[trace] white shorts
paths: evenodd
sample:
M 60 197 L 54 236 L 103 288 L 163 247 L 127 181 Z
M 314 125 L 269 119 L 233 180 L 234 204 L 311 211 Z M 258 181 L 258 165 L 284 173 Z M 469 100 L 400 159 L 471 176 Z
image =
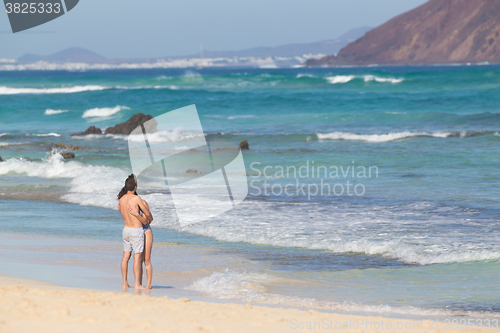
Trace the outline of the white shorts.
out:
M 144 249 L 144 232 L 142 227 L 138 228 L 124 227 L 122 235 L 123 235 L 123 242 L 124 252 L 129 252 L 133 251 L 135 253 L 142 253 Z

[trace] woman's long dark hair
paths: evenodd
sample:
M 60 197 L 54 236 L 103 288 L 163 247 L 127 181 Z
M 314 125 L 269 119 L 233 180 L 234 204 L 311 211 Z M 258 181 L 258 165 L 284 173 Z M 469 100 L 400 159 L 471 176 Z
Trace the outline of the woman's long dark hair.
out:
M 118 200 L 122 198 L 128 191 L 134 191 L 134 190 L 137 185 L 137 183 L 136 178 L 134 174 L 130 174 L 132 175 L 129 175 L 125 182 L 125 186 L 123 187 L 117 196 Z M 134 194 L 138 195 L 137 194 L 136 191 Z

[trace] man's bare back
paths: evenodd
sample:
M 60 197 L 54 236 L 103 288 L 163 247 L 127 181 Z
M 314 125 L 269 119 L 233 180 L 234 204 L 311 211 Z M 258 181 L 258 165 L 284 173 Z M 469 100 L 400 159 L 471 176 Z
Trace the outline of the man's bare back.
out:
M 132 194 L 126 194 L 121 198 L 119 200 L 119 209 L 122 216 L 124 220 L 124 226 L 132 228 L 142 228 L 143 224 L 139 219 L 129 212 L 129 209 L 138 216 L 139 209 L 147 215 L 150 215 L 149 210 L 144 204 L 142 199 L 138 195 Z

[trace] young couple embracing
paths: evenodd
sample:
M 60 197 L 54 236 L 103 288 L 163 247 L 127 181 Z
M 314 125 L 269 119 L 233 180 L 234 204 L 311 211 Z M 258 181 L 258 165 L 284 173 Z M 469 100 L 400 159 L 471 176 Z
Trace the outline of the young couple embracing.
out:
M 134 253 L 134 261 L 133 268 L 135 281 L 134 288 L 136 289 L 151 289 L 153 270 L 151 263 L 151 254 L 153 242 L 153 235 L 150 224 L 154 219 L 149 209 L 149 204 L 137 194 L 137 181 L 135 175 L 131 173 L 126 180 L 124 186 L 118 195 L 118 208 L 124 220 L 123 239 L 123 243 L 124 251 L 121 266 L 124 290 L 131 287 L 128 283 L 127 275 L 128 271 L 128 265 L 132 252 Z M 142 265 L 144 262 L 146 269 L 147 283 L 145 288 L 142 285 L 142 280 L 143 272 Z

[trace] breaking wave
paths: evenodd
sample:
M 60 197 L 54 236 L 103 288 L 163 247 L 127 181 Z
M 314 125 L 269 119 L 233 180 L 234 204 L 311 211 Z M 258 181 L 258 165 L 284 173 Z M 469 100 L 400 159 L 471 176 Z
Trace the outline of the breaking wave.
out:
M 316 133 L 319 140 L 335 140 L 356 141 L 375 142 L 375 143 L 392 141 L 404 139 L 414 137 L 426 137 L 445 138 L 455 136 L 453 132 L 438 132 L 434 133 L 424 132 L 415 132 L 406 131 L 402 132 L 391 133 L 381 134 L 357 134 L 349 132 Z
M 117 113 L 121 111 L 122 110 L 129 110 L 130 108 L 125 106 L 121 106 L 117 105 L 116 107 L 110 108 L 98 108 L 90 109 L 86 111 L 83 113 L 82 118 L 99 117 L 107 117 Z
M 59 87 L 60 88 L 16 88 L 4 86 L 0 86 L 0 95 L 30 94 L 53 94 L 72 93 L 76 93 L 88 91 L 98 91 L 107 89 L 111 88 L 97 85 L 87 85 L 85 86 Z
M 47 109 L 44 114 L 47 115 L 52 115 L 64 113 L 68 112 L 68 110 L 57 110 Z
M 355 75 L 335 75 L 337 76 L 333 76 L 325 77 L 328 83 L 333 84 L 346 83 L 351 81 L 355 79 L 361 79 L 365 82 L 376 81 L 374 82 L 387 83 L 397 84 L 405 80 L 403 78 L 381 77 L 373 75 L 363 75 L 359 76 Z

